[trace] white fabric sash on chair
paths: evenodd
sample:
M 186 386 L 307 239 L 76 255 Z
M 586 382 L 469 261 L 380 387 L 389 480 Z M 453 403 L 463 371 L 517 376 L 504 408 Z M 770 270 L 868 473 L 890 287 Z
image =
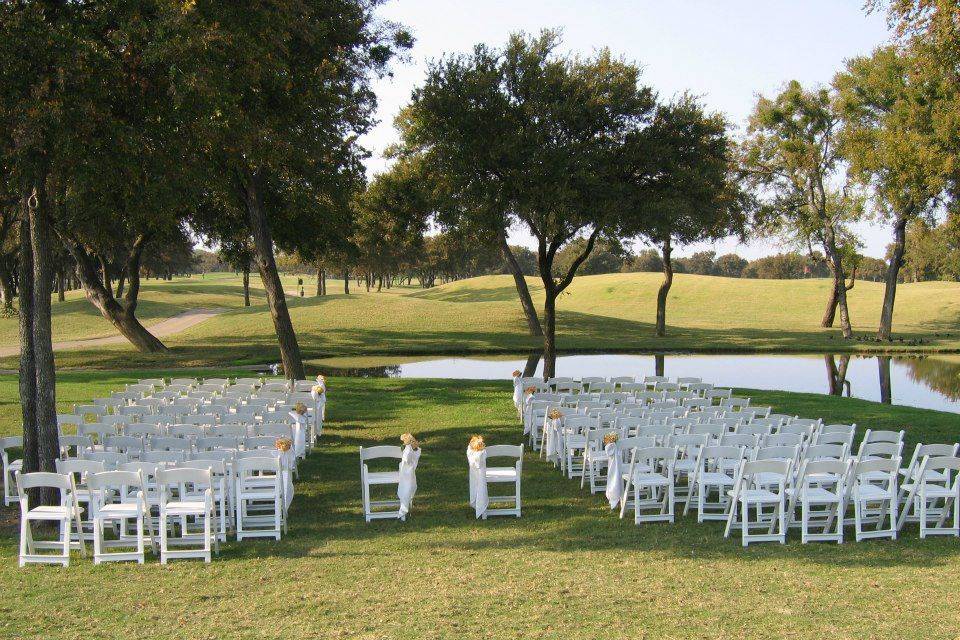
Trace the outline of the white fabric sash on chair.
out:
M 610 509 L 615 509 L 619 504 L 622 498 L 623 484 L 621 479 L 620 458 L 617 448 L 617 444 L 613 442 L 605 445 L 605 452 L 608 457 L 607 482 L 605 493 L 610 505 Z
M 306 454 L 306 433 L 308 429 L 308 419 L 306 415 L 301 415 L 295 411 L 290 411 L 289 414 L 294 421 L 293 428 L 293 449 L 297 458 L 304 458 Z
M 521 384 L 521 376 L 513 376 L 513 382 L 514 386 L 513 399 L 514 404 L 518 412 L 522 417 L 523 401 L 523 390 Z
M 489 504 L 489 500 L 486 481 L 486 460 L 487 454 L 485 449 L 480 451 L 475 451 L 468 448 L 467 454 L 469 469 L 470 504 L 475 510 L 476 518 L 481 518 L 485 513 Z
M 544 443 L 546 460 L 551 461 L 555 459 L 559 454 L 561 447 L 561 432 L 562 426 L 561 419 L 556 419 L 546 418 L 545 441 Z
M 406 445 L 403 451 L 401 460 L 399 464 L 399 479 L 397 493 L 398 498 L 400 502 L 399 513 L 402 519 L 409 512 L 412 501 L 417 489 L 416 471 L 421 452 L 420 449 L 413 449 L 410 445 Z
M 314 412 L 314 437 L 319 438 L 322 434 L 323 423 L 325 416 L 326 393 L 324 388 L 323 392 L 319 393 L 314 390 L 311 390 L 311 395 L 315 403 Z
M 281 460 L 281 473 L 283 477 L 284 491 L 284 497 L 285 507 L 288 509 L 294 497 L 293 470 L 296 465 L 296 455 L 294 449 L 291 449 L 282 453 Z
M 528 434 L 533 426 L 532 423 L 532 408 L 533 396 L 531 395 L 527 395 L 524 401 L 523 408 L 523 413 L 524 435 Z

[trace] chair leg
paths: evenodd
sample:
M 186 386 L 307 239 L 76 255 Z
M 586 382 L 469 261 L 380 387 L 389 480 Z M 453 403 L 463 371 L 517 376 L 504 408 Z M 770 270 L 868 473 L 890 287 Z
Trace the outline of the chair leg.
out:
M 100 516 L 93 519 L 93 536 L 94 554 L 93 561 L 95 565 L 99 565 L 101 561 L 101 557 L 103 544 L 103 520 Z
M 61 526 L 63 547 L 63 566 L 69 566 L 70 549 L 71 539 L 71 518 L 68 518 L 63 521 Z
M 144 564 L 145 560 L 144 521 L 141 513 L 136 519 L 137 542 L 138 564 Z
M 159 522 L 160 529 L 159 533 L 160 539 L 160 561 L 162 565 L 166 565 L 168 560 L 167 556 L 168 548 L 168 525 L 165 511 L 161 511 Z
M 28 550 L 30 550 L 30 526 L 28 518 L 22 515 L 20 526 L 20 552 L 19 565 L 21 568 L 25 566 L 25 558 L 28 554 Z

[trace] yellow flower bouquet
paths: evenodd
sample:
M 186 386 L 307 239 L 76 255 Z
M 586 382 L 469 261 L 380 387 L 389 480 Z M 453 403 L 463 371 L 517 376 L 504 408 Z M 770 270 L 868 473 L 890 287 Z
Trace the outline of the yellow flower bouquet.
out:
M 473 451 L 481 451 L 485 449 L 486 445 L 483 436 L 478 435 L 474 435 L 469 441 L 468 448 Z
M 417 439 L 410 433 L 405 433 L 400 436 L 401 442 L 405 445 L 411 446 L 412 449 L 416 450 L 420 448 L 420 445 Z

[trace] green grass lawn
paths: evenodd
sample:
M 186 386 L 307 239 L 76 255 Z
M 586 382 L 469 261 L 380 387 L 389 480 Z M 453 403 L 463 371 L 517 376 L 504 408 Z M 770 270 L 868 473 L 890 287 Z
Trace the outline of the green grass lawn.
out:
M 533 455 L 524 460 L 523 517 L 476 522 L 467 504 L 466 441 L 472 433 L 483 433 L 491 443 L 516 443 L 521 436 L 505 382 L 330 378 L 329 418 L 321 446 L 304 465 L 291 513 L 290 533 L 280 542 L 230 542 L 210 566 L 194 563 L 101 566 L 78 558 L 70 568 L 16 567 L 15 511 L 3 510 L 0 527 L 0 637 L 7 638 L 550 638 L 954 638 L 960 623 L 956 600 L 960 584 L 960 541 L 953 539 L 918 540 L 916 527 L 908 528 L 900 541 L 800 545 L 795 534 L 787 545 L 759 544 L 743 550 L 737 540 L 723 540 L 721 523 L 698 525 L 688 517 L 675 524 L 635 525 L 611 515 L 600 496 L 589 496 Z M 418 434 L 425 448 L 418 475 L 419 492 L 409 521 L 364 523 L 361 514 L 357 446 L 393 442 L 406 430 Z M 750 391 L 756 402 L 773 404 L 780 411 L 875 428 L 907 428 L 909 442 L 955 441 L 960 433 L 958 415 L 814 395 Z M 64 402 L 88 400 L 144 373 L 61 373 L 58 399 Z M 0 433 L 15 433 L 16 378 L 0 376 Z
M 818 327 L 829 284 L 827 280 L 750 280 L 679 274 L 672 290 L 668 310 L 668 337 L 656 339 L 652 331 L 659 274 L 637 273 L 578 277 L 559 301 L 558 345 L 564 350 L 807 351 L 922 350 L 960 351 L 960 283 L 932 282 L 901 285 L 898 292 L 894 331 L 897 337 L 925 340 L 919 348 L 895 342 L 883 345 L 842 340 L 837 329 L 824 330 Z M 528 336 L 510 276 L 481 277 L 425 290 L 413 286 L 371 293 L 354 286 L 350 297 L 342 294 L 342 281 L 329 281 L 330 296 L 310 297 L 315 284 L 305 275 L 307 296 L 290 298 L 291 314 L 305 358 L 371 354 L 499 353 L 524 351 L 541 345 Z M 257 288 L 253 307 L 242 308 L 240 282 L 232 273 L 146 284 L 143 296 L 145 317 L 149 322 L 190 308 L 215 306 L 232 309 L 225 314 L 164 339 L 172 352 L 161 355 L 139 355 L 126 344 L 57 354 L 60 366 L 105 368 L 220 365 L 273 362 L 278 356 L 272 321 Z M 55 303 L 55 340 L 108 332 L 109 327 L 85 300 Z M 852 319 L 859 335 L 873 335 L 879 315 L 883 285 L 860 281 L 850 293 Z M 16 344 L 16 320 L 0 319 L 1 342 Z M 296 290 L 296 276 L 285 277 L 287 291 Z M 531 279 L 534 295 L 539 305 L 542 289 Z M 15 367 L 15 358 L 5 358 L 0 366 Z

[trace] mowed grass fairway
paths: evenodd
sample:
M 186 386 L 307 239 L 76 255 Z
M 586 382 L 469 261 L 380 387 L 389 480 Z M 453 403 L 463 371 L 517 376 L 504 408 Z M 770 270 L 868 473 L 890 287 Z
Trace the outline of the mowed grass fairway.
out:
M 960 282 L 929 282 L 901 285 L 898 290 L 894 329 L 897 341 L 885 344 L 841 340 L 839 330 L 819 328 L 829 284 L 827 280 L 748 280 L 678 274 L 668 304 L 668 337 L 657 339 L 653 334 L 656 291 L 662 277 L 654 272 L 577 277 L 559 301 L 558 345 L 562 350 L 811 351 L 916 350 L 960 350 Z M 328 280 L 328 296 L 315 298 L 313 277 L 303 276 L 307 296 L 288 296 L 291 314 L 305 358 L 345 355 L 516 352 L 541 346 L 541 342 L 528 336 L 511 277 L 505 275 L 474 278 L 424 290 L 414 286 L 374 292 L 353 285 L 349 296 L 342 294 L 342 281 Z M 166 282 L 148 281 L 144 286 L 140 315 L 148 324 L 192 308 L 217 307 L 230 309 L 224 314 L 164 339 L 172 352 L 160 355 L 135 355 L 130 345 L 112 345 L 58 353 L 58 365 L 109 368 L 145 366 L 193 366 L 272 362 L 278 359 L 274 329 L 260 289 L 254 287 L 253 307 L 243 308 L 240 279 L 232 274 L 210 274 Z M 54 340 L 109 334 L 112 328 L 78 292 L 65 303 L 54 302 Z M 872 337 L 879 317 L 883 285 L 860 281 L 850 293 L 852 318 L 857 334 Z M 16 318 L 0 319 L 0 344 L 17 344 Z M 541 305 L 541 287 L 530 278 L 536 303 Z M 286 276 L 286 291 L 296 291 L 296 276 Z M 920 347 L 901 343 L 900 338 L 924 340 Z M 15 357 L 7 357 L 0 364 L 15 368 Z
M 490 443 L 517 443 L 521 437 L 506 382 L 330 378 L 329 418 L 320 447 L 302 467 L 288 535 L 281 542 L 229 542 L 211 565 L 184 561 L 162 568 L 152 557 L 144 568 L 127 564 L 96 567 L 77 556 L 71 568 L 16 567 L 16 510 L 4 509 L 0 534 L 0 637 L 7 638 L 565 638 L 954 638 L 960 625 L 960 541 L 954 538 L 919 541 L 916 526 L 906 528 L 900 541 L 801 545 L 794 533 L 788 545 L 760 544 L 742 550 L 738 539 L 723 540 L 721 523 L 698 525 L 690 517 L 675 524 L 635 525 L 611 515 L 601 496 L 590 496 L 533 455 L 524 460 L 523 517 L 476 521 L 467 504 L 466 443 L 469 435 L 482 432 Z M 357 447 L 394 442 L 403 431 L 414 431 L 423 442 L 417 499 L 408 522 L 362 522 Z M 960 432 L 960 418 L 955 415 L 840 398 L 748 390 L 757 403 L 771 403 L 777 410 L 870 428 L 907 428 L 909 451 L 915 442 L 954 441 Z M 58 398 L 65 405 L 90 399 L 146 374 L 130 372 L 60 373 Z M 0 434 L 17 433 L 15 375 L 0 377 Z

